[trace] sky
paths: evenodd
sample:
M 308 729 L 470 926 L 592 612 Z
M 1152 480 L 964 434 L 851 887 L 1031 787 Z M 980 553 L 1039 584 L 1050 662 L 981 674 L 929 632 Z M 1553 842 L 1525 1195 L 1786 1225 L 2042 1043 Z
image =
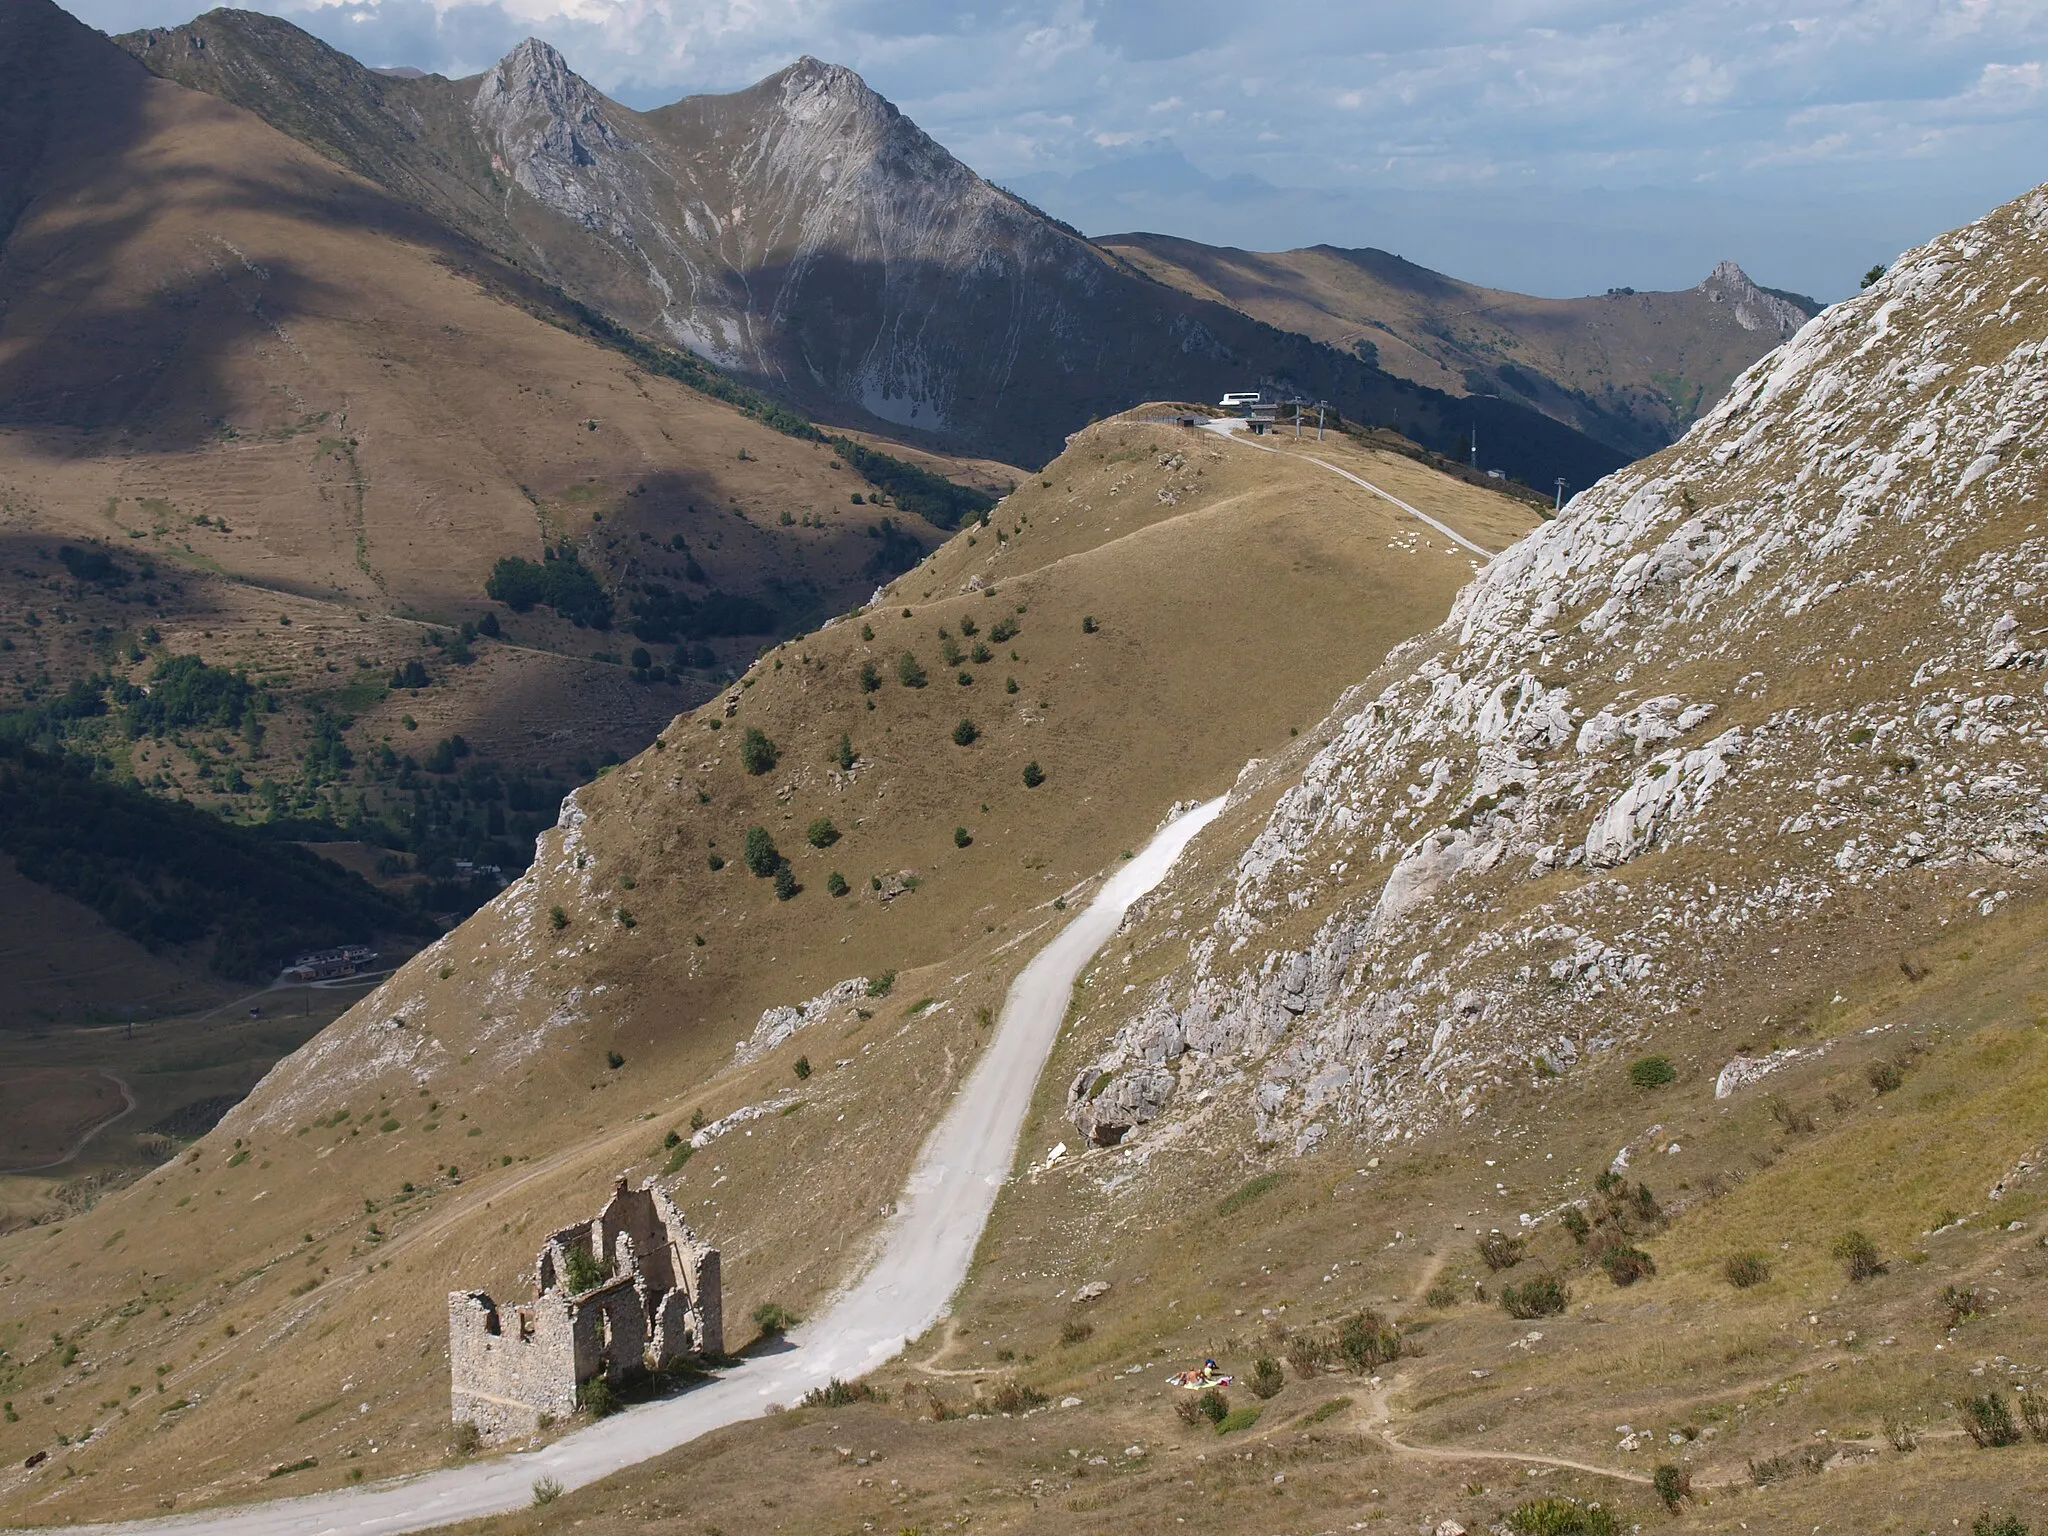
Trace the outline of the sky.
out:
M 1472 281 L 1550 295 L 1689 286 L 1725 256 L 1741 263 L 1758 282 L 1831 300 L 1853 291 L 1865 269 L 2048 179 L 2048 0 L 1699 0 L 1673 5 L 1611 0 L 1294 0 L 1271 6 L 1232 0 L 254 0 L 372 66 L 407 65 L 456 76 L 480 71 L 529 34 L 552 42 L 599 89 L 636 108 L 746 85 L 806 53 L 853 68 L 968 165 L 1093 236 L 1142 229 L 1260 250 L 1303 245 L 1377 246 Z M 68 0 L 75 15 L 110 32 L 190 20 L 192 0 Z

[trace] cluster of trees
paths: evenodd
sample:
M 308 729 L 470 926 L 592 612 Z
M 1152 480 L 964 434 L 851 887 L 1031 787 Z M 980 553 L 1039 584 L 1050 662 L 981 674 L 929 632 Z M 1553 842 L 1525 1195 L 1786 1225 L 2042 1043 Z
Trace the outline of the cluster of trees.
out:
M 0 742 L 0 845 L 29 879 L 88 905 L 117 930 L 153 949 L 211 943 L 210 964 L 219 974 L 254 981 L 273 973 L 292 951 L 366 939 L 377 933 L 422 935 L 436 931 L 424 915 L 290 842 L 226 822 L 203 810 L 93 776 L 88 766 Z
M 122 711 L 122 724 L 131 739 L 193 728 L 241 729 L 247 727 L 257 713 L 276 711 L 276 699 L 259 691 L 242 671 L 211 666 L 195 655 L 177 655 L 161 659 L 141 687 L 108 673 L 74 680 L 57 697 L 0 714 L 0 740 L 58 748 L 71 722 L 106 716 L 114 706 Z
M 715 589 L 698 598 L 673 591 L 661 582 L 645 582 L 630 603 L 633 636 L 646 643 L 701 642 L 712 638 L 770 633 L 778 622 L 775 611 L 757 598 L 731 594 Z
M 129 573 L 104 550 L 66 545 L 60 547 L 58 558 L 75 581 L 106 587 L 124 586 L 130 578 Z
M 573 551 L 557 551 L 551 548 L 540 563 L 509 555 L 497 561 L 486 583 L 486 595 L 518 612 L 525 612 L 543 604 L 581 628 L 609 630 L 614 618 L 612 600 L 594 574 L 584 567 Z
M 940 527 L 953 529 L 981 518 L 993 508 L 997 498 L 981 491 L 955 484 L 940 475 L 843 437 L 833 436 L 826 440 L 867 482 L 888 494 L 897 507 L 915 514 Z

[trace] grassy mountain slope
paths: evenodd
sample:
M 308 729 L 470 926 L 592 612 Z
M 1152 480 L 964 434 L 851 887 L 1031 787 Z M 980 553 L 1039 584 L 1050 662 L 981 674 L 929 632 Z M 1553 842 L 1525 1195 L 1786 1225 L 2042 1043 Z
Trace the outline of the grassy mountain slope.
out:
M 685 1485 L 693 1520 L 777 1521 L 1135 1530 L 1401 1528 L 2005 1531 L 2038 1525 L 2044 1458 L 2041 1230 L 2048 994 L 2041 958 L 2045 816 L 2040 405 L 2048 395 L 2048 187 L 1929 244 L 1752 370 L 1682 443 L 1585 494 L 1475 580 L 1440 631 L 1396 655 L 1312 732 L 1241 779 L 1236 803 L 1089 974 L 955 1321 L 883 1378 L 892 1402 L 808 1410 L 736 1429 L 499 1529 L 659 1529 Z M 1163 1374 L 1212 1354 L 1237 1376 L 1223 1430 L 1182 1422 Z M 934 1420 L 933 1391 L 957 1413 L 1016 1378 L 1063 1406 L 1026 1419 Z M 1262 1355 L 1278 1366 L 1270 1399 L 1248 1390 Z
M 182 27 L 131 33 L 120 41 L 157 73 L 238 103 L 641 335 L 687 347 L 823 418 L 1019 463 L 1044 463 L 1074 428 L 1148 398 L 1213 398 L 1228 387 L 1262 387 L 1329 399 L 1350 417 L 1389 425 L 1442 450 L 1477 417 L 1501 464 L 1537 485 L 1560 473 L 1583 484 L 1624 457 L 1510 399 L 1465 405 L 1236 311 L 1155 284 L 967 169 L 848 70 L 805 58 L 747 89 L 637 113 L 601 96 L 549 45 L 530 39 L 476 80 L 381 77 L 280 20 L 217 9 Z
M 1733 263 L 1724 263 L 1696 288 L 1670 293 L 1614 292 L 1602 297 L 1558 301 L 1489 289 L 1450 278 L 1382 251 L 1321 246 L 1278 253 L 1246 252 L 1152 233 L 1108 236 L 1097 243 L 1158 280 L 1192 295 L 1231 305 L 1274 325 L 1368 357 L 1402 378 L 1456 395 L 1494 395 L 1526 402 L 1633 457 L 1663 448 L 1720 398 L 1739 372 L 1794 332 L 1819 307 L 1810 300 L 1758 288 Z
M 700 701 L 766 643 L 845 609 L 938 541 L 940 531 L 875 488 L 900 478 L 885 462 L 860 470 L 783 408 L 734 392 L 740 408 L 711 397 L 701 364 L 622 341 L 529 277 L 235 107 L 160 79 L 52 6 L 26 2 L 0 15 L 0 79 L 10 142 L 0 189 L 0 735 L 80 752 L 112 774 L 244 816 L 380 822 L 417 875 L 446 881 L 453 857 L 516 867 L 565 787 L 646 742 L 679 706 Z M 499 560 L 570 553 L 599 585 L 615 621 L 493 605 L 485 590 Z M 173 718 L 137 700 L 191 657 L 245 678 L 244 695 Z
M 7 1494 L 10 1516 L 39 1519 L 271 1493 L 270 1464 L 319 1458 L 291 1487 L 433 1462 L 443 1454 L 446 1389 L 442 1294 L 451 1283 L 512 1287 L 538 1232 L 623 1168 L 669 1167 L 663 1132 L 767 1102 L 778 1111 L 708 1143 L 677 1170 L 680 1199 L 723 1249 L 734 1328 L 760 1300 L 803 1309 L 838 1279 L 983 1036 L 982 1015 L 1076 897 L 1180 799 L 1224 788 L 1243 764 L 1319 716 L 1341 681 L 1439 617 L 1473 557 L 1322 469 L 1172 428 L 1113 422 L 1088 429 L 1047 471 L 895 583 L 874 607 L 772 651 L 730 695 L 669 724 L 653 747 L 574 794 L 530 873 L 290 1059 L 192 1151 L 57 1230 L 0 1239 L 0 1279 L 13 1299 L 11 1455 L 102 1424 L 83 1457 L 134 1472 L 69 1479 L 52 1464 Z M 1325 451 L 1494 547 L 1531 526 L 1523 507 L 1398 459 L 1331 442 Z M 766 1008 L 799 1003 L 850 977 L 874 980 L 753 1061 L 734 1058 Z M 801 889 L 785 902 L 740 857 L 751 825 L 772 835 Z M 755 775 L 741 764 L 750 727 L 775 744 L 775 766 Z M 97 1409 L 135 1371 L 150 1403 Z M 906 651 L 926 674 L 922 688 L 898 680 Z

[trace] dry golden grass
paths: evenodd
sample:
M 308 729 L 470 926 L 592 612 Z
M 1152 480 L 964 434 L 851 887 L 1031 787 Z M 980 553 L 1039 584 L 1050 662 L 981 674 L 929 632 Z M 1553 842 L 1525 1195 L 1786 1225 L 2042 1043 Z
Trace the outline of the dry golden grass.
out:
M 795 1089 L 804 1106 L 713 1142 L 680 1172 L 679 1198 L 725 1253 L 730 1317 L 772 1298 L 801 1313 L 839 1279 L 980 1042 L 1010 976 L 1061 919 L 1053 906 L 1146 837 L 1175 800 L 1220 792 L 1248 758 L 1285 743 L 1392 644 L 1438 620 L 1471 563 L 1415 538 L 1413 519 L 1321 470 L 1174 429 L 1111 423 L 1088 430 L 1050 471 L 904 578 L 872 610 L 780 648 L 754 668 L 731 719 L 718 701 L 664 729 L 659 743 L 581 792 L 580 864 L 553 851 L 533 877 L 413 963 L 297 1059 L 202 1144 L 75 1222 L 0 1241 L 16 1312 L 25 1411 L 0 1444 L 42 1445 L 83 1413 L 105 1430 L 79 1457 L 129 1472 L 18 1484 L 7 1507 L 25 1519 L 121 1512 L 263 1494 L 269 1465 L 317 1455 L 304 1487 L 432 1463 L 445 1444 L 444 1292 L 452 1285 L 513 1286 L 540 1233 L 587 1205 L 617 1170 L 659 1171 L 663 1131 Z M 730 1053 L 764 1008 L 891 969 L 894 991 L 738 1070 Z M 749 824 L 770 829 L 805 888 L 785 905 L 737 857 Z M 1525 514 L 1491 493 L 1454 486 L 1441 506 L 1480 538 L 1517 532 Z M 92 1410 L 115 1377 L 154 1392 L 157 1363 L 176 1414 Z M 781 749 L 773 773 L 744 773 L 737 735 L 753 726 Z M 54 1331 L 76 1340 L 93 1377 L 37 1345 Z M 883 903 L 867 882 L 910 870 L 918 889 Z M 895 658 L 909 649 L 927 668 L 922 690 L 895 681 Z M 830 849 L 810 849 L 804 830 L 823 814 L 844 834 Z M 860 759 L 849 776 L 826 762 L 844 732 Z M 959 668 L 942 664 L 940 629 L 970 652 Z M 981 729 L 968 748 L 950 739 L 963 716 Z M 818 1070 L 799 1088 L 790 1063 L 802 1053 Z M 872 659 L 885 682 L 864 693 L 859 669 Z M 854 884 L 845 898 L 825 894 L 833 869 Z M 1021 779 L 1030 759 L 1047 774 L 1036 790 Z
M 1832 1020 L 1807 1038 L 1830 1049 L 1722 1102 L 1699 1066 L 1657 1091 L 1631 1087 L 1619 1066 L 1574 1085 L 1535 1083 L 1476 1126 L 1364 1162 L 1363 1150 L 1308 1157 L 1242 1200 L 1224 1199 L 1263 1164 L 1199 1127 L 1170 1146 L 1098 1152 L 1007 1188 L 954 1319 L 878 1378 L 891 1404 L 796 1412 L 728 1430 L 550 1507 L 474 1527 L 495 1532 L 577 1529 L 614 1536 L 702 1521 L 727 1530 L 935 1528 L 1181 1530 L 1416 1528 L 1453 1514 L 1475 1529 L 1529 1498 L 1562 1493 L 1600 1501 L 1651 1530 L 1668 1521 L 1646 1483 L 1658 1463 L 1687 1463 L 1696 1489 L 1683 1524 L 1705 1530 L 1927 1531 L 2007 1512 L 2035 1519 L 2048 1452 L 2038 1441 L 1980 1451 L 1961 1433 L 1960 1400 L 1996 1390 L 2011 1411 L 2048 1365 L 2039 1223 L 2048 1198 L 2037 1172 L 1989 1204 L 1984 1189 L 2047 1136 L 2048 992 L 2038 909 L 1984 923 L 1915 985 L 1875 945 L 1842 953 Z M 1578 1196 L 1624 1140 L 1672 1217 L 1644 1241 L 1660 1273 L 1619 1290 L 1548 1223 L 1521 1265 L 1494 1276 L 1474 1251 L 1485 1230 Z M 1420 1348 L 1370 1381 L 1338 1369 L 1288 1380 L 1264 1405 L 1243 1389 L 1252 1361 L 1367 1305 L 1399 1318 Z M 1239 1376 L 1231 1402 L 1264 1408 L 1256 1427 L 1224 1437 L 1178 1423 L 1164 1375 L 1208 1354 Z M 927 1386 L 963 1411 L 1012 1375 L 1083 1406 L 1023 1418 L 930 1422 Z M 1520 1323 L 1470 1297 L 1547 1268 L 1571 1285 L 1567 1315 Z M 1829 1248 L 1849 1225 L 1875 1237 L 1889 1272 L 1852 1284 Z M 1769 1282 L 1739 1292 L 1719 1276 L 1725 1256 L 1753 1249 L 1775 1266 Z M 1048 1073 L 1025 1157 L 1059 1134 L 1057 1070 Z M 1769 1108 L 1773 1096 L 1814 1112 L 1815 1129 L 1788 1133 Z M 1879 1095 L 1867 1069 L 1905 1059 L 1904 1085 Z M 1110 1292 L 1078 1307 L 1073 1288 L 1098 1277 Z M 1971 1315 L 1954 1321 L 1948 1288 L 1972 1292 Z M 1704 1064 L 1730 1049 L 1697 1024 Z M 1441 1282 L 1460 1299 L 1433 1306 L 1424 1293 Z M 1930 1233 L 1948 1200 L 1964 1220 Z M 1062 1326 L 1081 1318 L 1093 1332 L 1063 1343 Z
M 166 649 L 251 668 L 295 703 L 324 703 L 360 719 L 356 745 L 388 738 L 400 751 L 457 732 L 513 765 L 556 768 L 638 749 L 679 706 L 698 703 L 710 685 L 635 687 L 618 661 L 636 642 L 623 631 L 598 635 L 541 611 L 504 616 L 507 642 L 481 644 L 475 666 L 434 665 L 435 689 L 376 701 L 393 665 L 422 653 L 426 629 L 480 617 L 493 562 L 567 543 L 617 583 L 654 578 L 686 591 L 691 557 L 709 587 L 767 594 L 786 634 L 867 596 L 882 517 L 927 546 L 940 534 L 902 511 L 852 502 L 870 488 L 823 445 L 796 441 L 528 313 L 524 280 L 247 113 L 143 73 L 113 45 L 66 20 L 63 46 L 28 45 L 0 64 L 18 100 L 44 103 L 49 145 L 21 165 L 23 207 L 0 283 L 0 622 L 0 704 L 105 668 L 140 677 L 148 668 L 107 645 L 156 627 Z M 54 558 L 64 541 L 93 541 L 160 578 L 109 593 L 77 588 Z M 196 798 L 213 791 L 175 750 L 150 765 Z M 766 636 L 717 641 L 721 667 L 743 666 Z M 304 721 L 278 720 L 272 757 L 290 765 Z M 35 30 L 30 7 L 10 24 Z

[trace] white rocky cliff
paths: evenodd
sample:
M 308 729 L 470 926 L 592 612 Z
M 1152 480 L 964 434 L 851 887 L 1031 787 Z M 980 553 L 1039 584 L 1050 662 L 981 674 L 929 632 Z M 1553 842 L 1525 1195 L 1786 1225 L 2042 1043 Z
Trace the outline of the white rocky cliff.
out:
M 1853 908 L 1866 932 L 1911 905 L 1967 923 L 2038 880 L 2048 839 L 2048 531 L 2048 441 L 2048 188 L 1905 256 L 1876 287 L 1823 313 L 1739 380 L 1728 398 L 1672 449 L 1603 481 L 1478 576 L 1438 633 L 1412 645 L 1339 705 L 1221 889 L 1162 895 L 1194 916 L 1139 924 L 1132 943 L 1186 957 L 1152 990 L 1097 1002 L 1080 1025 L 1102 1048 L 1069 1093 L 1072 1116 L 1100 1139 L 1153 1135 L 1190 1118 L 1243 1113 L 1263 1142 L 1302 1151 L 1339 1132 L 1390 1141 L 1473 1114 L 1501 1084 L 1569 1073 L 1605 1051 L 1651 1048 L 1676 1020 L 1716 1010 L 1729 982 L 1825 974 L 1824 923 Z M 1278 770 L 1254 768 L 1241 789 L 1255 797 Z

